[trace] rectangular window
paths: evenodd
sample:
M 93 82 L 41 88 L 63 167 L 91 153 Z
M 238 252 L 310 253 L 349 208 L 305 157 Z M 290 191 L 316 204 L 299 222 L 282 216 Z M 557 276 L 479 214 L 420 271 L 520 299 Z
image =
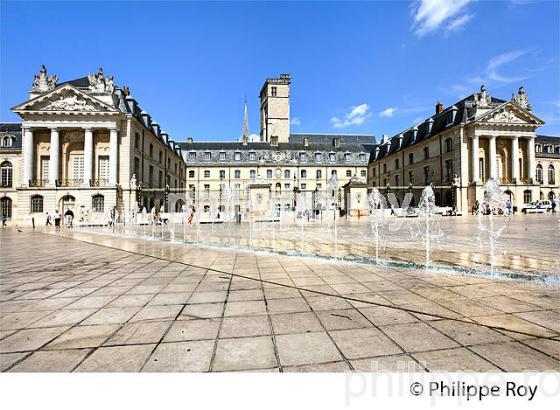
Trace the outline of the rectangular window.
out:
M 161 187 L 163 186 L 163 174 L 161 170 L 158 173 L 158 186 Z
M 153 187 L 153 172 L 154 170 L 152 165 L 150 165 L 149 168 L 149 186 L 152 187 Z
M 373 176 L 375 177 L 376 175 L 376 168 L 373 168 L 372 171 Z
M 409 157 L 408 155 L 409 160 L 409 164 L 413 164 L 414 162 L 414 155 L 413 153 L 409 153 Z
M 140 148 L 140 135 L 137 133 L 135 133 L 135 148 L 138 149 Z
M 351 155 L 349 153 L 345 153 L 347 154 L 344 154 L 344 158 L 346 162 L 350 162 L 351 160 Z
M 135 158 L 134 165 L 134 171 L 138 180 L 141 180 L 140 169 L 141 165 L 140 164 L 140 158 Z
M 399 164 L 399 159 L 397 159 L 399 158 L 395 159 L 395 169 L 399 169 L 400 163 Z
M 192 162 L 196 161 L 196 152 L 189 152 L 188 156 L 188 160 Z
M 255 161 L 256 159 L 256 153 L 254 152 L 250 152 L 249 155 L 249 160 L 251 161 Z
M 285 183 L 284 186 L 285 189 L 290 189 L 290 183 Z
M 532 201 L 532 191 L 528 190 L 524 191 L 524 203 L 526 204 L 530 204 Z
M 211 159 L 211 153 L 209 152 L 205 152 L 204 155 L 204 160 L 206 161 L 210 161 Z
M 31 197 L 31 212 L 34 213 L 42 213 L 43 211 L 43 197 L 39 195 L 35 195 Z
M 300 175 L 302 179 L 303 179 L 307 178 L 307 174 L 306 170 L 301 170 Z
M 315 153 L 315 162 L 322 162 L 322 153 Z
M 352 176 L 352 172 L 351 170 L 347 170 L 346 173 L 346 177 L 350 178 Z
M 366 170 L 361 170 L 360 172 L 360 176 L 363 178 L 364 178 L 368 175 L 367 174 Z
M 307 162 L 307 153 L 300 153 L 299 156 L 300 162 Z
M 483 158 L 479 158 L 479 177 L 481 181 L 484 181 L 485 179 L 485 171 L 484 160 Z
M 109 176 L 109 156 L 99 156 L 98 159 L 98 179 L 101 180 L 107 180 L 108 182 Z M 138 179 L 138 174 L 137 177 Z
M 329 153 L 329 161 L 332 163 L 336 162 L 336 154 L 334 153 Z
M 429 147 L 425 147 L 423 150 L 424 154 L 424 159 L 429 159 Z
M 307 188 L 306 183 L 302 183 L 301 185 L 301 189 L 304 190 Z
M 385 164 L 387 163 L 383 164 L 383 173 L 386 173 L 387 171 L 387 164 Z
M 273 172 L 271 171 L 273 170 L 268 169 L 267 172 L 267 179 L 272 179 Z
M 277 87 L 273 87 L 275 86 L 271 87 L 271 95 L 272 97 L 276 97 L 277 95 Z
M 234 178 L 236 179 L 240 179 L 241 177 L 241 171 L 239 170 L 235 170 L 234 173 Z
M 445 166 L 444 170 L 445 174 L 445 181 L 448 182 L 453 180 L 453 161 L 451 160 L 446 160 L 445 162 Z
M 256 171 L 254 170 L 250 170 L 250 179 L 255 180 L 256 178 Z
M 234 160 L 236 161 L 240 161 L 241 159 L 241 153 L 239 152 L 235 152 L 234 155 Z
M 226 175 L 226 171 L 225 170 L 221 170 L 220 169 L 219 174 L 220 179 L 225 179 Z
M 409 183 L 413 185 L 414 185 L 415 181 L 415 175 L 414 171 L 410 170 L 412 171 L 409 171 L 408 176 L 409 174 Z
M 210 170 L 204 170 L 204 178 L 210 178 Z
M 103 212 L 104 210 L 104 196 L 102 195 L 94 195 L 92 198 L 92 208 L 93 212 Z
M 290 169 L 289 171 L 288 169 L 284 171 L 284 177 L 285 179 L 289 179 L 291 176 L 291 174 Z
M 430 181 L 430 168 L 429 166 L 425 166 L 423 169 L 424 173 L 424 184 L 425 186 L 429 185 Z
M 220 152 L 219 155 L 219 160 L 221 161 L 225 161 L 226 159 L 226 153 L 224 152 Z
M 322 171 L 320 170 L 316 170 L 316 179 L 320 179 L 322 176 Z
M 189 174 L 188 172 L 189 178 L 194 178 L 195 176 L 195 171 L 193 170 L 189 170 Z
M 271 136 L 271 145 L 274 146 L 278 146 L 278 136 Z
M 451 152 L 453 148 L 453 145 L 452 140 L 453 139 L 449 138 L 445 140 L 446 146 L 446 152 Z
M 331 170 L 331 176 L 337 176 L 337 170 Z
M 366 160 L 366 154 L 361 153 L 359 156 L 360 162 L 365 162 Z
M 321 190 L 322 188 L 322 183 L 317 183 L 316 186 L 317 190 Z
M 400 186 L 400 175 L 395 175 L 394 180 L 395 178 L 395 186 L 398 186 L 396 187 Z
M 41 176 L 40 178 L 45 181 L 49 181 L 49 173 L 50 157 L 48 156 L 41 156 Z
M 82 180 L 84 175 L 84 157 L 82 156 L 73 156 L 72 159 L 72 178 L 75 180 Z

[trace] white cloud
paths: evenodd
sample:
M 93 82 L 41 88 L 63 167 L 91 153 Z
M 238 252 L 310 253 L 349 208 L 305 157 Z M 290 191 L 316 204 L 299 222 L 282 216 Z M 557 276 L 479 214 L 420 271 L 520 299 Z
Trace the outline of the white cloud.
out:
M 299 117 L 293 117 L 290 122 L 291 125 L 293 126 L 297 126 L 301 125 L 301 118 Z
M 412 29 L 417 36 L 421 37 L 437 30 L 443 26 L 448 32 L 457 30 L 474 17 L 466 13 L 466 7 L 472 0 L 418 0 L 413 4 L 412 12 L 414 21 L 412 27 Z
M 463 26 L 471 20 L 474 16 L 473 14 L 466 14 L 452 20 L 445 28 L 446 32 L 452 32 L 460 30 Z
M 487 78 L 494 81 L 508 83 L 522 80 L 526 77 L 508 77 L 499 73 L 498 74 L 498 69 L 512 62 L 517 60 L 521 57 L 527 54 L 530 50 L 517 50 L 503 53 L 490 59 L 488 63 L 485 71 Z
M 349 108 L 349 112 L 345 115 L 343 119 L 336 117 L 331 117 L 331 124 L 336 128 L 345 128 L 351 126 L 358 126 L 363 124 L 367 118 L 371 116 L 370 108 L 368 104 L 364 103 L 359 105 L 353 106 Z
M 390 107 L 383 110 L 379 113 L 379 116 L 382 117 L 388 118 L 392 117 L 397 110 L 399 108 L 395 107 Z

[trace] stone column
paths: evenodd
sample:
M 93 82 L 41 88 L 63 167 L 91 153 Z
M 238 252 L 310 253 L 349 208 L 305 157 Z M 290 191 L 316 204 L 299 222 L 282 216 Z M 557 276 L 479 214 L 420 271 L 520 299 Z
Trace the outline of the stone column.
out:
M 56 182 L 59 178 L 60 142 L 59 132 L 57 128 L 51 128 L 50 147 L 49 170 L 49 185 L 56 186 Z
M 536 172 L 535 149 L 535 137 L 530 137 L 527 141 L 527 160 L 528 178 L 534 182 L 536 179 Z
M 489 173 L 490 173 L 489 177 L 495 179 L 497 178 L 497 174 L 496 151 L 496 137 L 494 136 L 490 136 L 489 139 L 489 148 L 488 152 L 489 162 Z
M 511 169 L 512 171 L 511 175 L 512 179 L 516 181 L 516 184 L 520 182 L 519 156 L 519 146 L 518 137 L 514 136 L 511 141 L 511 145 L 512 155 L 511 154 L 512 164 Z
M 471 158 L 472 178 L 472 182 L 477 183 L 480 177 L 479 174 L 479 139 L 477 135 L 473 134 L 472 138 L 471 151 Z
M 117 184 L 118 180 L 118 132 L 116 128 L 114 129 L 110 129 L 110 135 L 109 168 L 109 185 L 113 186 Z
M 91 129 L 85 129 L 84 132 L 84 177 L 83 186 L 90 186 L 90 180 L 94 177 L 92 172 L 93 168 L 93 134 Z
M 33 171 L 34 151 L 35 149 L 34 144 L 33 131 L 27 127 L 24 131 L 23 140 L 23 165 L 22 186 L 29 187 L 30 182 L 33 178 Z

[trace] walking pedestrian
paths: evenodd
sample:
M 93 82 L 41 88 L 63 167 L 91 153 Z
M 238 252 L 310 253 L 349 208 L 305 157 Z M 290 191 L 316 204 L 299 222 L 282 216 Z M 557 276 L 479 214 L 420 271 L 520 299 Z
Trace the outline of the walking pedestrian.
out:
M 52 226 L 51 220 L 51 216 L 48 211 L 46 214 L 46 225 L 44 226 Z
M 1 219 L 2 223 L 2 227 L 7 227 L 7 217 L 5 211 L 3 211 L 2 214 Z
M 58 210 L 55 210 L 54 217 L 55 225 L 55 229 L 60 229 L 61 221 L 62 217 Z
M 73 221 L 74 217 L 74 215 L 73 211 L 69 208 L 67 208 L 67 210 L 64 214 L 66 226 L 68 228 L 72 228 Z

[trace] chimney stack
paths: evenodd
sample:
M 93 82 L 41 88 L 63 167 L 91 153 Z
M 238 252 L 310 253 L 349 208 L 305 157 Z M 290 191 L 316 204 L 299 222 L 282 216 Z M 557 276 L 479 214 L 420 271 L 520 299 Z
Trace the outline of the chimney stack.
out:
M 192 143 L 193 142 L 193 138 L 192 137 L 188 137 L 187 139 L 187 143 Z
M 308 147 L 309 145 L 309 139 L 307 136 L 303 138 L 303 143 L 304 147 Z
M 442 112 L 443 110 L 443 106 L 441 102 L 439 100 L 436 105 L 436 114 L 438 114 Z

